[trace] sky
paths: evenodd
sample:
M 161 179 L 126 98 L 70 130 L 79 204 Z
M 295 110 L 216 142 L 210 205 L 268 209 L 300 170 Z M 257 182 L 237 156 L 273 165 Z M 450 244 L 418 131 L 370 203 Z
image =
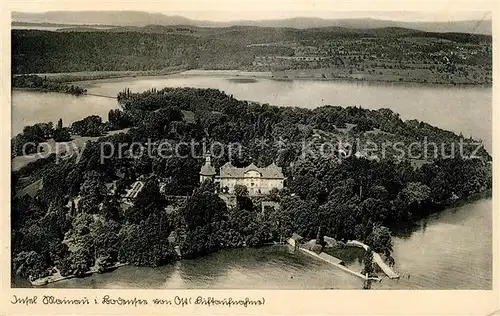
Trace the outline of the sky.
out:
M 161 1 L 157 0 L 85 0 L 10 0 L 7 5 L 12 11 L 33 12 L 56 11 L 113 10 L 134 10 L 184 16 L 192 19 L 218 21 L 278 19 L 294 17 L 316 17 L 328 19 L 347 18 L 370 18 L 403 21 L 443 21 L 491 18 L 491 13 L 495 1 L 465 1 L 461 0 L 449 1 L 442 0 L 426 1 L 362 0 L 264 0 L 168 0 Z

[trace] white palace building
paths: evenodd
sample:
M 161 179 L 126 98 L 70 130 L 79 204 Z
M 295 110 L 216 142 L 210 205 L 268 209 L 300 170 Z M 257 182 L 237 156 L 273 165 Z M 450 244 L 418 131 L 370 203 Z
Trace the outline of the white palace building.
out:
M 284 185 L 284 178 L 281 167 L 278 167 L 275 163 L 263 168 L 256 167 L 253 163 L 248 166 L 243 168 L 239 168 L 232 166 L 229 162 L 223 165 L 220 169 L 220 173 L 217 177 L 215 168 L 212 166 L 210 156 L 207 156 L 205 162 L 200 171 L 200 182 L 210 179 L 219 184 L 221 191 L 227 187 L 229 193 L 233 193 L 235 185 L 242 185 L 246 186 L 250 195 L 268 194 L 273 188 L 282 189 Z

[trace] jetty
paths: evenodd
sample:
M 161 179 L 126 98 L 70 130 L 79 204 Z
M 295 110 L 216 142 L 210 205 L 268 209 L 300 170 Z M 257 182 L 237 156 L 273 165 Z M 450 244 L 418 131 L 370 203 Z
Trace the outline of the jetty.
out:
M 105 95 L 94 93 L 85 93 L 85 95 L 94 96 L 100 97 L 113 99 L 117 99 L 117 97 L 115 96 L 111 96 Z
M 310 250 L 303 247 L 299 242 L 304 238 L 294 233 L 292 237 L 287 240 L 287 243 L 295 249 L 298 249 L 307 254 L 311 256 L 321 260 L 329 263 L 342 270 L 358 277 L 366 281 L 370 280 L 373 281 L 381 281 L 381 279 L 377 277 L 368 277 L 368 275 L 364 275 L 361 273 L 356 272 L 348 268 L 344 265 L 343 261 L 326 253 L 322 252 L 318 254 Z
M 374 252 L 373 253 L 373 259 L 376 263 L 382 270 L 390 279 L 397 279 L 401 276 L 395 272 L 386 264 L 378 253 Z
M 326 253 L 322 252 L 319 255 L 314 252 L 299 246 L 298 248 L 302 251 L 312 256 L 329 263 L 342 270 L 358 277 L 366 281 L 370 280 L 373 281 L 381 281 L 381 279 L 377 277 L 369 277 L 360 273 L 351 270 L 342 264 L 342 260 L 341 260 L 330 255 Z
M 373 259 L 375 262 L 387 276 L 391 279 L 397 279 L 401 276 L 400 275 L 393 271 L 392 268 L 387 265 L 378 253 L 374 252 L 373 253 Z M 356 240 L 351 240 L 353 241 L 349 241 L 345 244 L 348 246 L 352 246 L 364 248 L 367 251 L 371 248 L 367 245 L 361 242 Z

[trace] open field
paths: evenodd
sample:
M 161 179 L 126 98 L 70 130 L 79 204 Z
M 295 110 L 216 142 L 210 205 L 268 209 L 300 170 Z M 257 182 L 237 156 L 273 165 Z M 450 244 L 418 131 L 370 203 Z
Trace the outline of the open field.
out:
M 96 141 L 101 137 L 83 137 L 78 135 L 74 135 L 71 141 L 67 142 L 61 142 L 57 143 L 52 139 L 40 144 L 40 148 L 44 150 L 36 154 L 17 156 L 12 159 L 11 164 L 12 171 L 16 171 L 29 164 L 30 163 L 49 156 L 54 153 L 63 157 L 70 155 L 77 154 L 81 153 L 85 147 L 88 141 Z M 122 133 L 126 133 L 129 129 L 127 128 L 122 130 L 110 131 L 105 135 L 102 136 L 107 136 Z

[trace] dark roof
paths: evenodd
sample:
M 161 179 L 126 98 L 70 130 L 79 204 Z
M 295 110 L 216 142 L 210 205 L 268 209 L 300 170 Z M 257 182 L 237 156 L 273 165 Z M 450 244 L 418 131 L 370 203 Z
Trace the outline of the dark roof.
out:
M 297 241 L 299 241 L 303 239 L 303 237 L 295 233 L 293 233 L 291 238 Z
M 189 123 L 195 123 L 196 121 L 195 115 L 194 112 L 185 110 L 181 110 L 181 113 L 182 111 L 184 121 L 185 121 Z
M 26 195 L 28 195 L 33 198 L 34 197 L 38 194 L 39 191 L 43 189 L 43 179 L 39 179 L 41 180 L 36 181 L 33 183 L 18 191 L 18 192 L 16 195 L 16 197 L 22 197 Z
M 205 163 L 202 167 L 200 171 L 200 175 L 204 175 L 211 176 L 216 174 L 215 169 L 211 164 L 207 163 Z
M 246 173 L 250 171 L 255 171 L 259 173 L 262 178 L 280 179 L 284 178 L 282 171 L 282 168 L 278 167 L 275 163 L 263 168 L 260 168 L 253 164 L 253 163 L 246 167 L 242 168 L 233 167 L 229 162 L 221 167 L 220 172 L 220 178 L 244 178 Z

